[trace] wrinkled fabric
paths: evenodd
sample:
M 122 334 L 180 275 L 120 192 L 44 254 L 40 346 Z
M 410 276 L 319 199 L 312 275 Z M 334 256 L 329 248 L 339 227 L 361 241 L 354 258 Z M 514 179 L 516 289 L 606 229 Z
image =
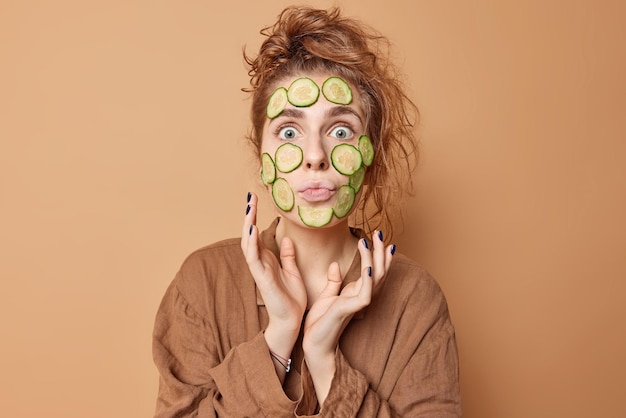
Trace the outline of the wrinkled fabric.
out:
M 153 337 L 153 357 L 160 376 L 155 417 L 377 417 L 461 417 L 461 404 L 458 375 L 458 357 L 454 331 L 444 295 L 434 279 L 423 269 L 405 256 L 396 252 L 386 279 L 369 306 L 354 316 L 342 335 L 336 355 L 336 372 L 324 405 L 318 405 L 312 381 L 303 358 L 300 335 L 292 354 L 293 366 L 282 385 L 277 377 L 263 333 L 269 319 L 261 296 L 249 271 L 238 238 L 221 241 L 195 251 L 186 259 L 165 293 L 156 316 Z M 260 236 L 265 245 L 278 255 L 275 237 L 276 221 Z M 360 274 L 360 257 L 358 252 L 344 280 L 344 284 L 357 280 Z

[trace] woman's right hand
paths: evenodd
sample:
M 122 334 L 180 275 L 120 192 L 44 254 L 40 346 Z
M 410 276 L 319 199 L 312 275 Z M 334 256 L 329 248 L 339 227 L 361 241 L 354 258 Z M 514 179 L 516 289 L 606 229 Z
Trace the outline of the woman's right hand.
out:
M 250 192 L 243 225 L 241 245 L 247 264 L 265 303 L 269 318 L 269 323 L 265 333 L 266 340 L 271 351 L 289 359 L 294 344 L 298 336 L 307 302 L 306 290 L 298 268 L 296 264 L 295 249 L 292 241 L 288 238 L 283 239 L 280 246 L 280 264 L 272 252 L 264 246 L 259 237 L 259 231 L 255 224 L 256 220 L 258 197 Z

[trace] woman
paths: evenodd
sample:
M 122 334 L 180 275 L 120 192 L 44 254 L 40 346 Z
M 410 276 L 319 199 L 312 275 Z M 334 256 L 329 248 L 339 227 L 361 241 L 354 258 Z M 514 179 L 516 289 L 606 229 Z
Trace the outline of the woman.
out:
M 256 225 L 257 195 L 248 193 L 241 238 L 221 241 L 190 254 L 166 292 L 156 317 L 153 348 L 160 379 L 156 416 L 246 417 L 333 416 L 359 417 L 418 416 L 461 416 L 455 335 L 442 291 L 428 273 L 383 241 L 391 238 L 390 205 L 403 188 L 416 148 L 410 117 L 415 108 L 404 94 L 393 70 L 380 54 L 381 37 L 354 20 L 343 18 L 337 9 L 327 11 L 296 7 L 284 9 L 275 25 L 262 31 L 266 38 L 256 58 L 245 57 L 250 67 L 252 102 L 252 130 L 250 139 L 258 154 L 262 181 L 276 204 L 280 216 L 262 233 Z M 349 227 L 349 219 L 362 228 Z

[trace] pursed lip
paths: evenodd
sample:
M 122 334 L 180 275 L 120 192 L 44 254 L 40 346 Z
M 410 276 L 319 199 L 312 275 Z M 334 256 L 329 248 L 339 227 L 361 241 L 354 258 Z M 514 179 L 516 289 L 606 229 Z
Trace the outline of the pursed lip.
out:
M 311 181 L 303 184 L 298 187 L 297 192 L 300 197 L 307 201 L 312 202 L 326 201 L 333 196 L 336 190 L 336 186 L 332 182 L 326 181 Z

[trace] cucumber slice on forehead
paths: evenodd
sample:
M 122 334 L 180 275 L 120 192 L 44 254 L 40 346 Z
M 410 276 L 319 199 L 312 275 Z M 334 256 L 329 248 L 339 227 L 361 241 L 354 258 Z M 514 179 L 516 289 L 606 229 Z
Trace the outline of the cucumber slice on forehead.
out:
M 276 170 L 274 162 L 269 154 L 263 153 L 261 157 L 261 178 L 264 185 L 272 184 L 276 178 Z
M 338 104 L 347 105 L 352 102 L 352 91 L 350 87 L 347 82 L 342 79 L 338 77 L 330 77 L 323 83 L 322 88 L 322 93 L 326 99 L 330 102 Z
M 292 210 L 295 201 L 293 192 L 287 181 L 283 178 L 276 178 L 272 185 L 272 196 L 277 207 L 286 212 Z
M 280 171 L 284 173 L 288 173 L 294 170 L 299 167 L 303 159 L 303 154 L 302 149 L 298 146 L 291 143 L 285 143 L 278 147 L 275 153 L 275 160 L 276 168 Z
M 342 174 L 349 176 L 353 175 L 362 165 L 362 156 L 360 151 L 354 146 L 350 144 L 340 144 L 335 146 L 331 152 L 331 163 L 336 170 Z
M 319 94 L 319 88 L 315 82 L 309 78 L 303 77 L 304 78 L 299 78 L 292 82 L 287 92 L 287 100 L 293 105 L 297 107 L 307 107 L 313 105 L 318 100 Z
M 308 207 L 298 206 L 298 213 L 303 223 L 308 226 L 313 227 L 320 227 L 324 226 L 330 222 L 332 218 L 333 212 L 333 208 L 326 208 Z
M 374 158 L 374 148 L 368 136 L 366 135 L 362 135 L 359 137 L 358 146 L 360 151 L 362 155 L 364 165 L 369 167 L 372 163 Z
M 280 87 L 275 90 L 270 97 L 266 109 L 266 114 L 269 119 L 272 119 L 280 115 L 285 108 L 288 102 L 287 97 L 287 91 L 284 87 Z
M 354 205 L 356 192 L 350 185 L 343 185 L 338 189 L 337 194 L 337 199 L 333 208 L 333 212 L 337 218 L 342 218 L 346 216 L 350 211 Z

